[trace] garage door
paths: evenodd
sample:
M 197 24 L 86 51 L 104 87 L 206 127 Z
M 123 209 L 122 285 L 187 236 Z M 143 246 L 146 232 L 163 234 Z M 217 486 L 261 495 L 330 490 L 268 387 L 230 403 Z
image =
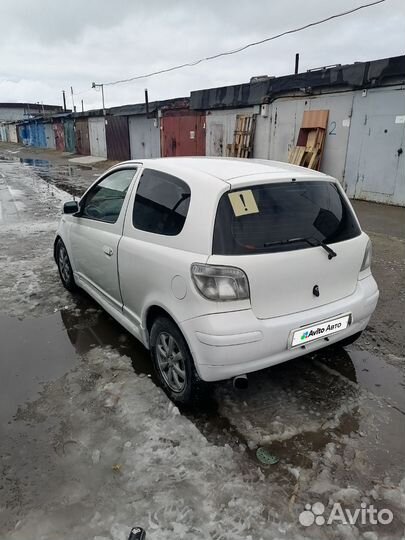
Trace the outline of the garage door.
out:
M 97 157 L 102 157 L 107 158 L 106 138 L 105 121 L 104 117 L 99 118 L 89 118 L 89 129 L 90 147 L 91 155 Z

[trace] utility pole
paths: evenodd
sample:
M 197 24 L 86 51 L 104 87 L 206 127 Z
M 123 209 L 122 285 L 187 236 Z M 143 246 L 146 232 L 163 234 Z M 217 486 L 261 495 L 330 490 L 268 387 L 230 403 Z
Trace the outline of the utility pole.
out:
M 62 90 L 63 102 L 63 109 L 65 113 L 66 111 L 66 101 L 65 90 Z
M 104 84 L 96 84 L 94 81 L 92 84 L 92 88 L 96 89 L 97 88 L 101 88 L 102 98 L 102 103 L 103 113 L 105 116 L 105 108 L 104 91 Z
M 296 53 L 295 58 L 295 68 L 294 73 L 297 74 L 298 74 L 299 66 L 299 53 Z
M 145 95 L 145 99 L 146 115 L 148 119 L 149 117 L 149 105 L 148 90 L 146 87 L 144 91 Z
M 84 111 L 84 103 L 82 98 L 81 103 L 81 107 L 83 113 Z
M 71 85 L 70 89 L 71 87 L 71 94 L 72 102 L 72 106 L 73 112 L 76 112 L 76 108 L 74 104 L 74 95 L 73 88 Z

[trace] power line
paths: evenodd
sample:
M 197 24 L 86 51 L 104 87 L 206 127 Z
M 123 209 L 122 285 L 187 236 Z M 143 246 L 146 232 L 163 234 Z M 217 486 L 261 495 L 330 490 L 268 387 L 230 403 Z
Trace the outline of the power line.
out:
M 192 67 L 204 62 L 213 60 L 225 56 L 236 54 L 250 48 L 267 42 L 272 41 L 287 35 L 299 32 L 308 28 L 316 26 L 334 19 L 342 17 L 360 10 L 380 4 L 388 0 L 376 0 L 376 1 L 366 4 L 357 7 L 325 18 L 305 25 L 297 28 L 288 30 L 270 37 L 254 42 L 252 42 L 238 48 L 232 50 L 201 58 L 195 61 L 189 62 L 153 72 L 125 79 L 102 83 L 106 86 L 128 83 L 134 81 L 185 68 L 186 67 Z

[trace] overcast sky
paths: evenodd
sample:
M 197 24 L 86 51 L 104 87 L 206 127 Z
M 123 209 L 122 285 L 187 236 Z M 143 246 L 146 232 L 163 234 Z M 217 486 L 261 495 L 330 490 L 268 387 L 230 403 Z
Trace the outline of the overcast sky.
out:
M 136 0 L 0 0 L 0 102 L 25 101 L 61 104 L 61 90 L 66 89 L 71 108 L 70 85 L 74 88 L 76 104 L 80 107 L 80 100 L 84 99 L 85 109 L 101 107 L 101 94 L 91 89 L 91 82 L 106 82 L 138 75 L 227 50 L 365 3 L 368 0 L 341 0 L 333 2 L 320 0 Z M 142 102 L 144 87 L 149 89 L 150 100 L 186 96 L 193 90 L 245 82 L 255 75 L 285 75 L 293 72 L 295 52 L 300 52 L 300 71 L 325 65 L 369 60 L 405 54 L 405 0 L 388 0 L 381 4 L 307 30 L 255 47 L 243 52 L 179 71 L 139 81 L 105 88 L 106 106 Z

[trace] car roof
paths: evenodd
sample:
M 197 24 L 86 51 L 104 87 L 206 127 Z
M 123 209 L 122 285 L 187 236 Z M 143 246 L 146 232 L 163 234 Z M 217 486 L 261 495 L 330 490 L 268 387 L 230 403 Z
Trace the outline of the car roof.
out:
M 229 158 L 217 157 L 172 157 L 168 158 L 164 158 L 133 160 L 125 163 L 143 163 L 146 167 L 150 166 L 164 172 L 175 175 L 182 171 L 186 173 L 198 172 L 209 176 L 223 182 L 229 183 L 232 185 L 255 183 L 256 180 L 277 181 L 288 178 L 310 178 L 316 180 L 326 179 L 331 178 L 321 173 L 313 170 L 282 162 L 260 159 Z

